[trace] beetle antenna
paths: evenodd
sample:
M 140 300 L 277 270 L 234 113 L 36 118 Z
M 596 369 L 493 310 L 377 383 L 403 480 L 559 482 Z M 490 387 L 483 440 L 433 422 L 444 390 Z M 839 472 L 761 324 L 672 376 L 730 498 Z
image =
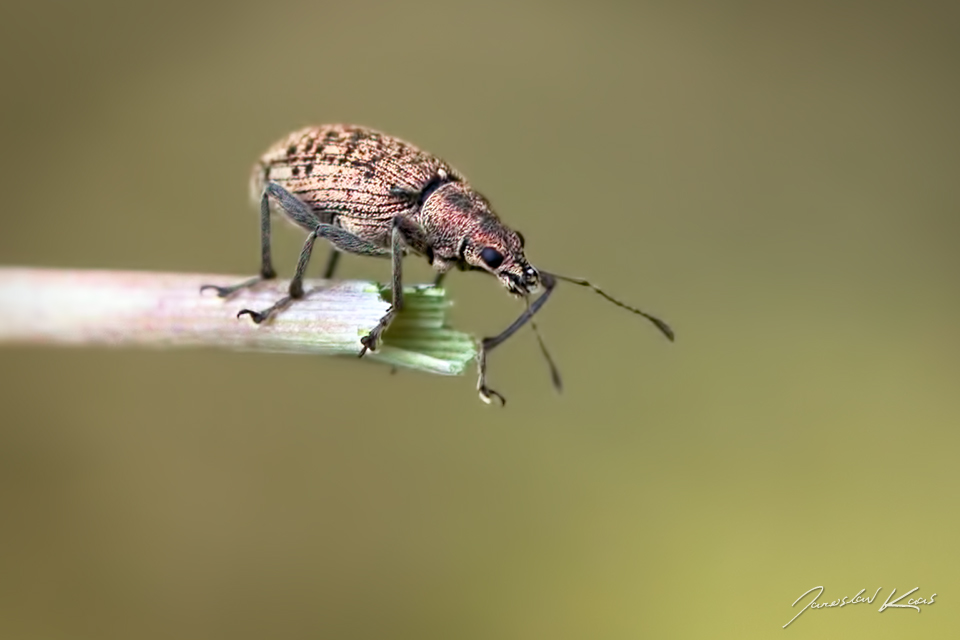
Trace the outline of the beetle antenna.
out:
M 558 368 L 555 363 L 547 348 L 540 332 L 535 322 L 531 318 L 530 324 L 535 334 L 542 353 L 548 364 L 553 385 L 557 392 L 562 392 L 562 380 Z M 529 296 L 526 299 L 528 314 L 530 311 L 530 307 Z
M 553 273 L 555 274 L 551 274 L 554 278 L 591 289 L 612 303 L 633 313 L 641 316 L 647 319 L 655 325 L 670 341 L 674 341 L 675 335 L 672 329 L 662 320 L 643 311 L 628 305 L 617 299 L 611 296 L 598 287 L 586 280 L 577 278 L 573 278 Z

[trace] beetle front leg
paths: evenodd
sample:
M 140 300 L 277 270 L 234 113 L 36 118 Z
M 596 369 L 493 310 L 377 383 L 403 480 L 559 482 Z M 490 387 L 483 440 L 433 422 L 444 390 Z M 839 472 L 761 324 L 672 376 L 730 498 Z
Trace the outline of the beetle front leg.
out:
M 541 282 L 544 287 L 544 291 L 538 298 L 528 305 L 527 309 L 509 326 L 497 336 L 482 339 L 477 360 L 479 373 L 478 380 L 478 390 L 481 400 L 489 404 L 494 396 L 500 401 L 501 405 L 505 405 L 505 398 L 500 394 L 487 386 L 486 379 L 486 357 L 489 352 L 512 336 L 518 330 L 527 323 L 532 321 L 533 317 L 547 301 L 552 293 L 556 284 L 555 276 L 541 271 Z M 559 388 L 559 375 L 552 361 L 541 342 L 541 346 L 550 364 L 555 386 Z
M 492 397 L 496 397 L 500 402 L 501 406 L 504 406 L 506 401 L 504 396 L 487 386 L 486 381 L 486 357 L 489 349 L 486 343 L 490 339 L 485 339 L 481 341 L 477 360 L 479 373 L 477 389 L 481 399 L 486 403 L 490 405 Z

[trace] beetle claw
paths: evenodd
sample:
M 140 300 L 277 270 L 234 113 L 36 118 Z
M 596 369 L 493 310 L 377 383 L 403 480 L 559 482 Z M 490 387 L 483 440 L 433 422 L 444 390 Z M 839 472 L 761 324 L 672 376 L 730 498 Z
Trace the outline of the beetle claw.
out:
M 478 389 L 480 398 L 484 403 L 491 404 L 492 402 L 492 396 L 499 400 L 501 406 L 505 406 L 506 400 L 501 394 L 490 388 L 485 385 L 481 385 Z
M 259 312 L 254 311 L 250 309 L 244 309 L 238 312 L 237 317 L 238 319 L 244 315 L 249 315 L 252 321 L 256 324 L 260 324 L 266 320 L 269 316 Z
M 233 292 L 234 288 L 230 287 L 219 286 L 210 284 L 205 284 L 200 287 L 200 292 L 203 293 L 204 291 L 212 289 L 212 290 L 216 291 L 216 295 L 221 298 L 227 297 Z
M 360 339 L 362 345 L 363 345 L 358 357 L 363 357 L 368 350 L 375 352 L 377 347 L 377 337 L 372 333 L 365 336 Z

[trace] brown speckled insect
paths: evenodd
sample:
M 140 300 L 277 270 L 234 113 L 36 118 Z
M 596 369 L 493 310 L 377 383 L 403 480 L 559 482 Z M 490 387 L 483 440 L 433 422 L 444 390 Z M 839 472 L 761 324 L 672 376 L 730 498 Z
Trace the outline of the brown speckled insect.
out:
M 504 403 L 505 399 L 486 385 L 486 355 L 528 322 L 542 306 L 559 280 L 590 288 L 615 304 L 652 321 L 672 341 L 675 335 L 665 322 L 619 301 L 585 280 L 538 271 L 525 258 L 523 237 L 502 223 L 484 197 L 469 186 L 464 177 L 444 161 L 394 137 L 364 127 L 347 125 L 324 125 L 295 132 L 268 150 L 255 167 L 251 185 L 254 198 L 260 199 L 262 252 L 261 275 L 233 286 L 204 286 L 216 290 L 221 297 L 276 276 L 270 254 L 270 224 L 271 200 L 280 206 L 276 208 L 309 233 L 287 296 L 263 311 L 244 309 L 237 316 L 248 314 L 255 323 L 263 322 L 292 301 L 303 296 L 303 278 L 316 238 L 323 238 L 334 244 L 323 277 L 332 278 L 341 252 L 392 258 L 392 307 L 362 341 L 361 355 L 376 348 L 380 337 L 403 306 L 401 260 L 407 251 L 425 257 L 438 273 L 436 285 L 451 268 L 481 271 L 495 275 L 510 294 L 527 299 L 527 309 L 500 335 L 482 340 L 478 360 L 480 397 L 487 402 L 494 396 Z M 554 385 L 560 389 L 560 376 L 538 332 L 538 340 L 551 369 Z M 531 303 L 530 296 L 543 286 L 543 294 Z

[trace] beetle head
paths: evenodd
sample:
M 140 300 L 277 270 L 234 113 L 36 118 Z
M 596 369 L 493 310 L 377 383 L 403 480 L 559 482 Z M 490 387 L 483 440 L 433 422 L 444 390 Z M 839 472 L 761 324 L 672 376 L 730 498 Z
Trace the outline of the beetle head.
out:
M 519 296 L 526 296 L 537 291 L 540 285 L 540 276 L 537 270 L 529 263 L 524 254 L 522 236 L 503 225 L 497 219 L 496 224 L 486 224 L 475 230 L 468 238 L 464 253 L 465 261 L 470 269 L 486 271 L 494 275 L 511 294 Z
M 467 261 L 472 268 L 487 271 L 495 275 L 505 289 L 516 296 L 527 296 L 537 291 L 540 287 L 540 274 L 527 260 L 523 253 L 523 247 L 515 232 L 504 228 L 505 233 L 499 234 L 501 237 L 489 237 L 475 238 L 477 245 L 472 252 L 467 251 Z
M 541 283 L 540 273 L 527 261 L 524 252 L 524 240 L 522 235 L 505 226 L 492 211 L 488 201 L 464 183 L 448 183 L 431 194 L 420 211 L 420 222 L 432 241 L 434 267 L 442 272 L 454 266 L 461 269 L 485 271 L 495 276 L 510 293 L 519 296 L 526 296 L 537 291 Z

